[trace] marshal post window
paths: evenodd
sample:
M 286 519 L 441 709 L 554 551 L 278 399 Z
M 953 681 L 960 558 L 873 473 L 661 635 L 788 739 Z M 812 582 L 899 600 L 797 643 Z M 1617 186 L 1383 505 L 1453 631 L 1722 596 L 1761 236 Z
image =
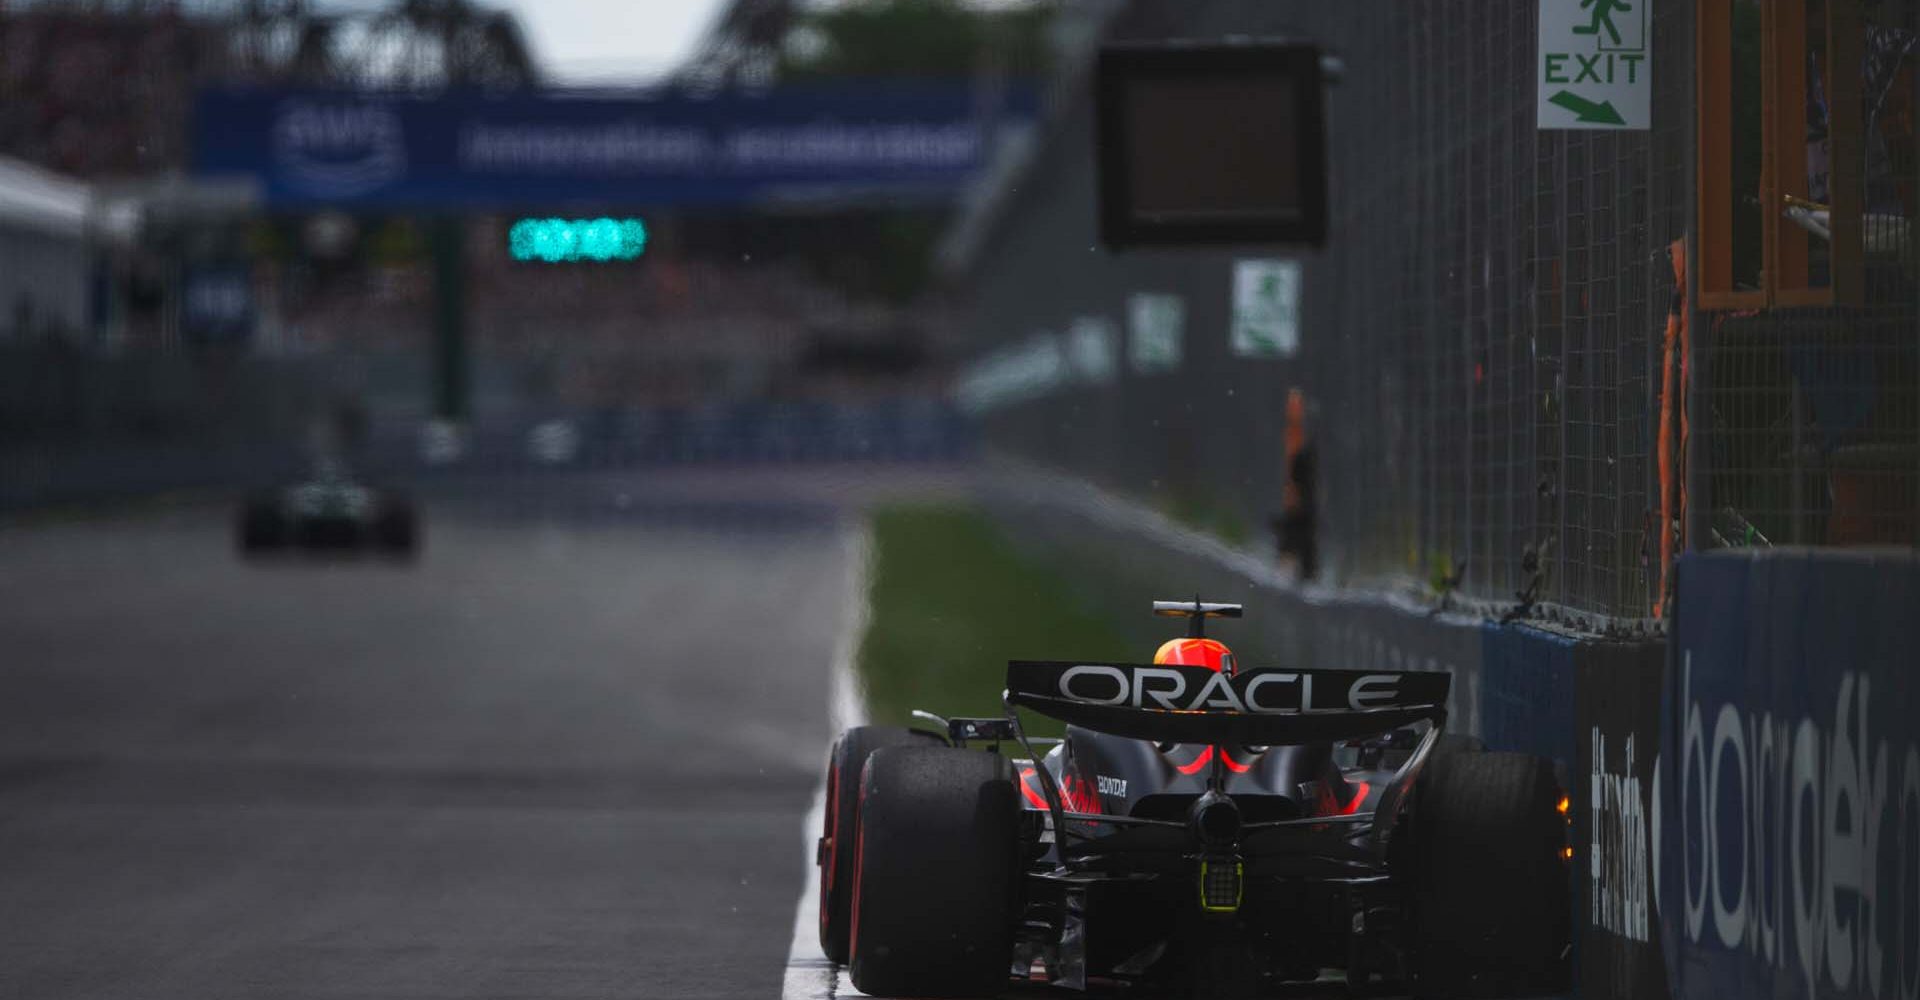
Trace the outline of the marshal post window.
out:
M 1863 161 L 1862 30 L 1856 0 L 1698 0 L 1699 209 L 1701 305 L 1712 310 L 1823 305 L 1858 301 L 1862 285 Z

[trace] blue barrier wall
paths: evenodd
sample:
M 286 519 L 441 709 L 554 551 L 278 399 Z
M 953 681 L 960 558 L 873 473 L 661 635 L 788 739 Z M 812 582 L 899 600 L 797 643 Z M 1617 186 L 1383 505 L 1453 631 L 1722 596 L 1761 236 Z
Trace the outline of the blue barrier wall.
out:
M 1491 750 L 1524 752 L 1552 759 L 1557 777 L 1572 801 L 1583 802 L 1584 774 L 1578 769 L 1578 726 L 1576 681 L 1583 656 L 1594 644 L 1526 626 L 1488 621 L 1482 625 L 1482 660 L 1479 675 L 1480 701 L 1478 734 Z M 1587 882 L 1578 860 L 1567 871 L 1571 896 L 1575 976 L 1585 963 L 1586 947 L 1583 916 L 1587 910 Z M 1583 828 L 1577 823 L 1582 811 L 1573 811 L 1574 827 L 1569 830 L 1569 844 L 1579 845 Z
M 349 461 L 362 473 L 382 481 L 411 481 L 427 474 L 518 476 L 570 470 L 613 471 L 661 466 L 838 463 L 943 463 L 967 460 L 974 452 L 977 431 L 967 418 L 940 400 L 898 397 L 857 402 L 736 403 L 693 408 L 630 408 L 617 411 L 487 415 L 473 425 L 460 458 L 440 464 L 423 460 L 419 424 L 400 419 L 375 424 L 366 447 L 349 452 Z M 243 399 L 231 405 L 253 415 L 247 435 L 188 425 L 170 439 L 144 440 L 125 434 L 70 435 L 42 441 L 0 441 L 0 513 L 56 504 L 126 499 L 174 491 L 212 491 L 280 484 L 310 473 L 310 446 L 300 440 L 300 422 L 288 416 L 276 425 L 266 410 Z M 559 450 L 542 450 L 543 428 L 562 423 L 569 443 Z
M 1920 559 L 1913 554 L 1689 554 L 1680 564 L 1676 632 L 1668 674 L 1654 826 L 1660 847 L 1656 897 L 1673 994 L 1680 997 L 1920 998 L 1920 701 Z
M 975 429 L 966 417 L 944 402 L 917 397 L 851 402 L 774 403 L 751 401 L 691 407 L 628 408 L 604 411 L 575 411 L 475 421 L 470 449 L 460 468 L 470 471 L 500 471 L 534 463 L 533 442 L 538 426 L 555 421 L 565 423 L 578 442 L 573 454 L 556 464 L 590 468 L 611 468 L 663 464 L 872 461 L 891 462 L 951 461 L 968 457 L 975 443 Z M 409 467 L 414 456 L 409 448 L 399 456 L 398 469 Z
M 1571 638 L 1527 627 L 1487 622 L 1483 627 L 1480 736 L 1490 749 L 1522 751 L 1553 759 L 1564 787 L 1570 788 L 1576 751 L 1575 663 L 1583 644 Z

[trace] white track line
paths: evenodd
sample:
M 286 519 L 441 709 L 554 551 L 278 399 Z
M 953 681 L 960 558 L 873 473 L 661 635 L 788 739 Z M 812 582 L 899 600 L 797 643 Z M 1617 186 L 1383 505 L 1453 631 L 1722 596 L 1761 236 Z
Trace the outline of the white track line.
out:
M 826 815 L 824 773 L 802 830 L 803 891 L 798 901 L 783 988 L 782 1000 L 826 1000 L 830 998 L 863 996 L 849 982 L 845 971 L 827 960 L 821 951 L 818 936 L 819 878 L 814 862 L 815 845 Z M 830 740 L 844 730 L 865 723 L 866 713 L 854 666 L 869 617 L 869 587 L 871 576 L 872 540 L 870 528 L 864 520 L 847 532 L 846 612 L 831 666 Z M 815 755 L 824 762 L 824 752 Z

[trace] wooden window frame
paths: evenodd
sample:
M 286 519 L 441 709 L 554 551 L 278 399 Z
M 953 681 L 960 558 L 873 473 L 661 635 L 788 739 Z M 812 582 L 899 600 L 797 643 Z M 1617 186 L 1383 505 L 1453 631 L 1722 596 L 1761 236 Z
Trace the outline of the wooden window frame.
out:
M 1700 308 L 1708 310 L 1746 310 L 1833 305 L 1858 301 L 1862 282 L 1862 191 L 1857 169 L 1861 148 L 1861 27 L 1855 0 L 1826 0 L 1826 77 L 1823 88 L 1829 108 L 1830 265 L 1827 286 L 1808 286 L 1809 234 L 1784 216 L 1787 195 L 1805 198 L 1806 0 L 1760 0 L 1761 152 L 1759 191 L 1762 248 L 1759 289 L 1733 288 L 1732 93 L 1732 11 L 1735 0 L 1696 0 L 1696 111 Z

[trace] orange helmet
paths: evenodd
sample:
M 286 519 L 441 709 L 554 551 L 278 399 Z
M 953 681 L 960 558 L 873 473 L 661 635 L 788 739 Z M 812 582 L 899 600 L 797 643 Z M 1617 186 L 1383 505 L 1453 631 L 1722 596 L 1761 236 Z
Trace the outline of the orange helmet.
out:
M 1180 665 L 1205 667 L 1214 671 L 1232 674 L 1234 670 L 1233 655 L 1226 645 L 1216 640 L 1204 638 L 1176 638 L 1163 643 L 1155 653 L 1153 661 L 1156 665 Z

